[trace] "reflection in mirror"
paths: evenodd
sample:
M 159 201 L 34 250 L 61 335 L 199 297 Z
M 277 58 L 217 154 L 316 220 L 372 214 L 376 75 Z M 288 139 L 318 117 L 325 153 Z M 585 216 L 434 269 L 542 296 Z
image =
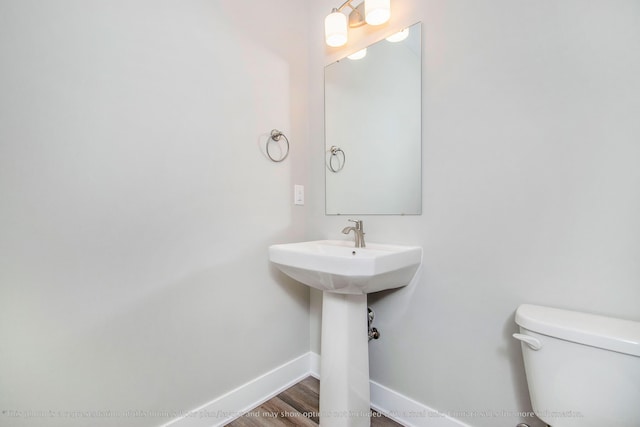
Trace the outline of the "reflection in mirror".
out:
M 421 214 L 421 23 L 409 27 L 405 38 L 399 41 L 382 40 L 358 52 L 360 59 L 344 58 L 325 67 L 325 140 L 326 214 Z

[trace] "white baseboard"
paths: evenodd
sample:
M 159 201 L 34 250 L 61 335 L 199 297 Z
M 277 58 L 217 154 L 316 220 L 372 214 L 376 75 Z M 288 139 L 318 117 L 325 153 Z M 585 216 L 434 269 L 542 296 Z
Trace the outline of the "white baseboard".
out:
M 216 427 L 223 426 L 238 417 L 263 403 L 311 374 L 311 365 L 312 353 L 306 353 L 262 375 L 227 393 L 161 426 L 162 427 Z
M 421 403 L 409 398 L 373 381 L 370 381 L 371 403 L 371 407 L 378 412 L 390 418 L 406 427 L 471 427 L 471 426 L 437 411 Z
M 265 402 L 296 383 L 310 375 L 319 378 L 320 366 L 320 356 L 313 352 L 308 352 L 195 409 L 161 426 L 166 427 L 220 427 Z M 409 398 L 373 381 L 370 381 L 371 401 L 371 407 L 378 412 L 407 427 L 471 427 L 471 426 L 441 413 L 429 407 Z

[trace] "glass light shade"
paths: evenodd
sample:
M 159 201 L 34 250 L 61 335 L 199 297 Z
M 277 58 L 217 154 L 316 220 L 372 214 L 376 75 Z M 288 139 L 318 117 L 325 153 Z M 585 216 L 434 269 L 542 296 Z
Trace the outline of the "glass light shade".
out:
M 404 40 L 408 37 L 409 33 L 409 28 L 407 28 L 390 36 L 386 38 L 387 41 L 392 42 L 399 42 Z
M 348 55 L 348 58 L 352 60 L 357 60 L 361 59 L 365 57 L 367 53 L 367 48 L 364 48 L 350 55 Z
M 347 41 L 347 17 L 342 12 L 334 11 L 325 18 L 325 38 L 327 46 L 336 47 L 344 45 Z
M 365 19 L 368 25 L 380 25 L 388 21 L 390 17 L 390 0 L 365 0 Z

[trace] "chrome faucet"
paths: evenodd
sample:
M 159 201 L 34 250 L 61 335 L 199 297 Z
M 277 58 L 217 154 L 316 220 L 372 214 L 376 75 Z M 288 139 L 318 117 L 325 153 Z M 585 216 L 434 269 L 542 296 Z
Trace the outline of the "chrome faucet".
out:
M 363 225 L 363 220 L 353 220 L 349 219 L 350 222 L 354 222 L 355 226 L 345 227 L 342 231 L 343 234 L 348 234 L 352 231 L 354 232 L 355 244 L 355 248 L 363 248 L 367 245 L 365 245 Z

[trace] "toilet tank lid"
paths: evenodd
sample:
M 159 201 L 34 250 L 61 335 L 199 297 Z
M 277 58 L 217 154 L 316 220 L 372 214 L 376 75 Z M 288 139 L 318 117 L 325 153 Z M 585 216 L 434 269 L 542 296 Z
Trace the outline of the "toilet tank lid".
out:
M 516 323 L 522 327 L 534 332 L 578 343 L 637 356 L 640 356 L 640 322 L 626 320 L 560 309 L 527 304 L 523 304 L 518 307 L 515 318 Z

